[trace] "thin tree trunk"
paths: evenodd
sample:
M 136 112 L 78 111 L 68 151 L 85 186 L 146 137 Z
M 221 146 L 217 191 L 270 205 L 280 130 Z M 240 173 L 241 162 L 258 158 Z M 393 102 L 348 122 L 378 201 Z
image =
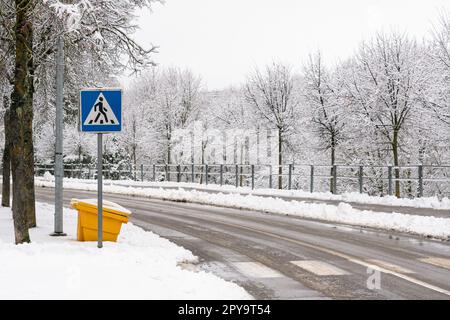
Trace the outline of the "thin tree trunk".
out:
M 260 163 L 260 127 L 258 124 L 256 131 L 256 163 L 258 166 Z
M 136 134 L 137 133 L 136 130 L 137 130 L 136 121 L 133 121 L 133 136 L 132 153 L 134 169 L 135 171 L 137 168 L 137 157 L 136 152 L 137 146 L 136 139 L 137 141 Z M 134 176 L 131 178 L 135 178 L 133 179 L 136 180 L 136 172 L 134 172 Z
M 399 164 L 398 147 L 398 131 L 394 130 L 392 145 L 394 162 L 394 166 L 396 167 L 394 171 L 395 179 L 395 196 L 399 199 L 401 195 L 400 190 L 400 180 L 399 182 L 400 175 L 400 171 L 398 168 Z
M 335 154 L 335 138 L 333 134 L 331 137 L 331 168 L 330 172 L 331 176 L 330 181 L 330 192 L 333 193 L 334 175 Z
M 223 140 L 222 148 L 223 152 L 222 157 L 222 163 L 225 164 L 227 163 L 227 136 L 225 132 L 223 132 Z
M 240 166 L 239 175 L 239 186 L 242 187 L 243 185 L 243 167 L 242 165 Z M 244 159 L 243 161 L 244 153 L 244 147 L 241 142 L 240 149 L 240 164 L 243 164 L 244 164 Z
M 11 143 L 10 138 L 11 140 L 10 119 L 10 111 L 8 105 L 8 101 L 7 97 L 4 97 L 4 104 L 7 108 L 4 117 L 4 126 L 5 138 L 3 158 L 3 167 L 2 196 L 2 207 L 10 207 L 10 182 L 11 160 Z
M 278 188 L 281 189 L 282 189 L 282 172 L 283 174 L 282 165 L 282 133 L 280 128 L 279 127 L 278 134 L 278 175 Z
M 201 147 L 201 173 L 199 179 L 199 183 L 202 184 L 203 182 L 203 170 L 205 162 L 205 153 L 206 143 L 205 143 L 202 138 Z
M 170 164 L 171 164 L 171 133 L 170 128 L 167 134 L 167 162 L 165 163 Z

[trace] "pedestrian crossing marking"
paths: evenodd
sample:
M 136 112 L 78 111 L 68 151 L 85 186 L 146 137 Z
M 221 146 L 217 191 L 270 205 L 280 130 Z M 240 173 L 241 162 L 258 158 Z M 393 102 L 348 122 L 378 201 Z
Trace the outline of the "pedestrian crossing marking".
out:
M 85 121 L 84 120 L 84 125 L 119 125 L 119 121 L 118 121 L 116 116 L 112 110 L 107 100 L 101 91 L 90 111 Z
M 277 271 L 257 262 L 234 262 L 232 263 L 238 270 L 238 271 L 245 275 L 249 277 L 256 278 L 276 278 L 283 277 L 283 275 Z
M 393 264 L 383 261 L 375 259 L 369 259 L 367 261 L 375 265 L 373 269 L 377 269 L 377 266 L 393 271 L 401 273 L 414 273 L 414 272 L 406 268 Z
M 421 261 L 430 264 L 440 267 L 448 269 L 450 269 L 450 259 L 446 258 L 428 257 L 426 258 L 418 259 Z
M 315 274 L 321 276 L 341 275 L 345 275 L 349 274 L 348 272 L 330 264 L 321 261 L 309 260 L 300 260 L 296 261 L 291 261 L 289 262 L 307 271 Z

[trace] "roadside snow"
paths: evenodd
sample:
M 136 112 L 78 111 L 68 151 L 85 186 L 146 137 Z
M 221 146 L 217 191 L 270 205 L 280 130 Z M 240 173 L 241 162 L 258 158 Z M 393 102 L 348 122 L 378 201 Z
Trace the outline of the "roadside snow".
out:
M 76 242 L 77 217 L 76 210 L 64 209 L 64 229 L 70 234 L 66 237 L 50 237 L 53 224 L 53 206 L 37 202 L 37 214 L 38 228 L 30 229 L 32 244 L 14 245 L 13 227 L 10 208 L 0 208 L 0 299 L 251 299 L 250 295 L 240 287 L 203 271 L 193 272 L 180 268 L 179 264 L 185 262 L 195 262 L 196 258 L 191 252 L 130 223 L 123 225 L 122 230 L 117 243 L 105 242 L 103 250 L 96 248 L 96 242 Z
M 126 187 L 114 185 L 104 185 L 104 192 L 146 197 L 167 200 L 182 201 L 227 207 L 252 210 L 287 215 L 293 215 L 306 218 L 360 226 L 399 231 L 444 239 L 450 239 L 450 219 L 430 216 L 424 216 L 395 213 L 375 212 L 366 210 L 362 211 L 355 209 L 347 203 L 341 203 L 337 206 L 320 203 L 310 203 L 302 201 L 289 201 L 278 198 L 249 195 L 214 193 L 210 193 L 193 190 L 187 191 L 181 188 L 175 189 Z M 67 180 L 64 184 L 65 188 L 92 191 L 96 191 L 96 185 L 92 184 Z M 53 187 L 53 182 L 39 180 L 35 183 L 40 186 Z
M 278 196 L 322 200 L 331 200 L 347 202 L 395 206 L 446 210 L 450 210 L 450 199 L 446 197 L 440 199 L 437 197 L 426 197 L 410 199 L 400 198 L 393 196 L 388 196 L 380 197 L 357 193 L 346 193 L 335 195 L 329 192 L 314 192 L 312 193 L 301 190 L 283 190 L 262 188 L 253 190 L 248 187 L 236 187 L 229 185 L 222 186 L 213 184 L 205 185 L 204 184 L 180 182 L 145 182 L 129 180 L 104 180 L 104 185 L 117 186 L 124 186 L 162 188 L 168 187 L 173 188 L 192 188 L 200 191 L 205 190 L 212 190 L 227 193 L 250 194 L 260 196 L 269 196 L 274 197 Z M 71 178 L 64 178 L 64 183 L 69 182 L 79 182 L 87 184 L 96 184 L 96 180 L 79 179 Z M 36 177 L 36 181 L 53 181 L 54 179 L 50 173 L 46 172 L 43 177 Z

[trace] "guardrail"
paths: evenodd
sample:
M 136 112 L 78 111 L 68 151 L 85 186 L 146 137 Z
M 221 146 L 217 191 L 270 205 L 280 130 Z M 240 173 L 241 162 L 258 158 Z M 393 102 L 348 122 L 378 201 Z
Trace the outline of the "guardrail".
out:
M 426 188 L 428 195 L 437 195 L 448 196 L 450 192 L 450 165 L 435 166 L 431 165 L 388 166 L 376 165 L 349 165 L 337 164 L 332 166 L 328 165 L 288 164 L 282 166 L 266 164 L 163 164 L 118 165 L 105 164 L 104 169 L 105 178 L 115 180 L 130 179 L 138 181 L 161 181 L 190 182 L 204 184 L 232 185 L 236 187 L 247 186 L 253 188 L 266 188 L 299 189 L 313 191 L 330 191 L 335 194 L 339 192 L 356 191 L 372 194 L 390 195 L 394 193 L 395 183 L 404 190 L 408 190 L 407 195 L 412 196 L 422 197 Z M 96 165 L 64 164 L 64 177 L 87 179 L 96 179 Z M 41 176 L 47 171 L 54 173 L 53 165 L 38 164 L 34 167 L 36 175 Z

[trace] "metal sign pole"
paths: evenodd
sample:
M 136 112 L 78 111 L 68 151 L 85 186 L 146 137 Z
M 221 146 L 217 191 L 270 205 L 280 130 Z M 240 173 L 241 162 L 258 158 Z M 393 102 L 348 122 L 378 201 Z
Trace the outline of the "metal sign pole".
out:
M 103 245 L 102 242 L 103 241 L 102 236 L 103 227 L 102 220 L 102 186 L 102 174 L 103 176 L 102 167 L 102 133 L 98 133 L 98 158 L 97 169 L 98 191 L 98 199 L 97 203 L 98 209 L 98 248 L 102 248 Z
M 55 176 L 55 205 L 54 228 L 54 232 L 50 235 L 55 236 L 67 236 L 63 231 L 63 179 L 64 175 L 63 154 L 63 105 L 64 83 L 64 40 L 62 35 L 60 35 L 58 41 L 58 43 L 56 73 L 56 133 L 55 160 L 55 168 L 54 172 Z

